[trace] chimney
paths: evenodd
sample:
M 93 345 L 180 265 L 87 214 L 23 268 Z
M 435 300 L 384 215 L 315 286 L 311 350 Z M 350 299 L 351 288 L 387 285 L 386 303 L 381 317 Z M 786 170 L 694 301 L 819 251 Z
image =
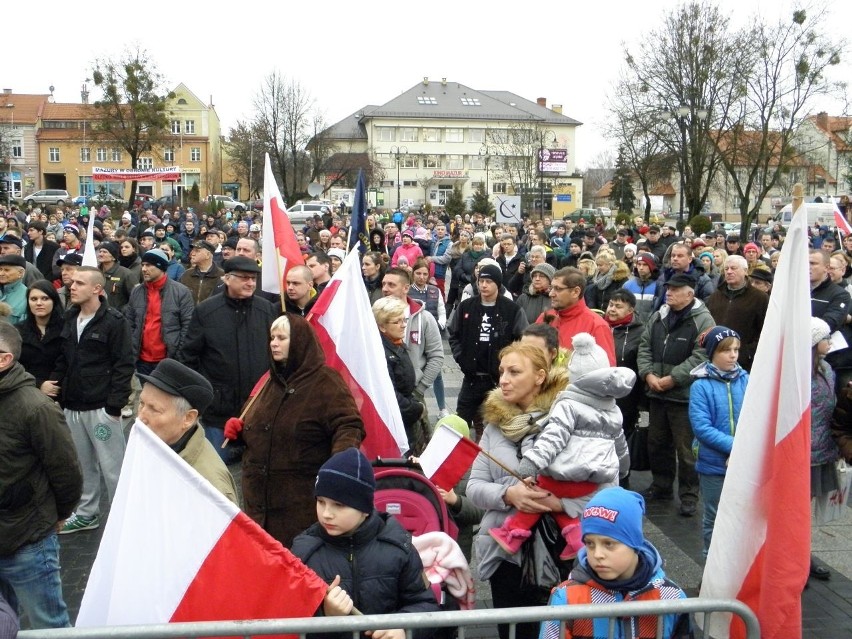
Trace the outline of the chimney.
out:
M 83 83 L 81 90 L 81 102 L 85 105 L 89 104 L 89 94 L 86 83 Z
M 537 103 L 538 105 L 546 108 L 546 105 L 547 101 L 545 97 L 541 97 L 537 98 Z
M 12 93 L 12 89 L 10 88 L 4 88 L 3 90 L 3 94 L 7 95 L 11 95 Z
M 424 76 L 423 79 L 423 84 L 424 86 L 428 86 L 429 82 L 429 80 L 428 76 Z
M 823 111 L 818 113 L 816 117 L 817 125 L 820 128 L 826 131 L 829 131 L 828 120 L 828 116 L 827 112 Z
M 441 80 L 442 87 L 447 85 L 447 80 L 444 76 Z
M 562 105 L 560 104 L 553 104 L 551 108 L 551 110 L 558 114 L 562 115 Z

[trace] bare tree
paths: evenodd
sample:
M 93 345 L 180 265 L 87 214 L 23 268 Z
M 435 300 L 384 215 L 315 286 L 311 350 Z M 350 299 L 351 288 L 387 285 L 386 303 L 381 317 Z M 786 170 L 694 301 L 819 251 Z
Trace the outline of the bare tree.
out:
M 261 192 L 263 185 L 264 155 L 268 149 L 261 129 L 255 122 L 238 121 L 235 127 L 231 128 L 225 142 L 225 147 L 231 160 L 231 165 L 235 176 L 240 182 L 248 185 L 248 198 L 251 199 Z
M 109 141 L 128 153 L 133 168 L 138 168 L 138 159 L 145 153 L 150 153 L 157 147 L 172 143 L 166 101 L 174 98 L 174 94 L 166 89 L 164 76 L 160 74 L 147 51 L 138 48 L 134 51 L 127 51 L 117 60 L 106 59 L 96 61 L 93 70 L 93 82 L 103 91 L 103 97 L 94 103 L 98 115 L 92 133 L 94 139 Z M 133 202 L 138 182 L 134 180 L 131 184 L 129 202 Z
M 262 134 L 264 145 L 268 148 L 274 172 L 279 180 L 282 197 L 287 201 L 304 189 L 311 176 L 311 162 L 305 151 L 308 143 L 314 133 L 314 101 L 300 84 L 293 80 L 288 81 L 276 71 L 272 71 L 264 80 L 261 88 L 254 101 L 256 116 L 256 124 Z

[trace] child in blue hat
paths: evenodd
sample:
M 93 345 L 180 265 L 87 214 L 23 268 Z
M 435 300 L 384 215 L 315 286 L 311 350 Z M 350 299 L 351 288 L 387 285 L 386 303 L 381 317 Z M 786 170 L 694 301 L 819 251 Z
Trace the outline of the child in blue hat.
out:
M 662 560 L 657 550 L 643 535 L 642 526 L 645 504 L 641 494 L 612 486 L 598 492 L 589 500 L 582 514 L 581 529 L 584 546 L 577 556 L 578 565 L 571 571 L 570 577 L 551 592 L 549 605 L 570 605 L 590 603 L 611 603 L 623 601 L 643 601 L 686 598 L 685 593 L 664 574 Z M 670 614 L 660 617 L 622 617 L 617 620 L 615 638 L 652 637 L 657 636 L 657 623 L 663 623 L 662 638 L 667 639 L 685 639 L 693 635 L 688 615 Z M 604 618 L 566 620 L 566 638 L 598 637 L 609 636 L 609 618 Z M 546 621 L 542 623 L 540 639 L 557 639 L 560 635 L 560 621 Z

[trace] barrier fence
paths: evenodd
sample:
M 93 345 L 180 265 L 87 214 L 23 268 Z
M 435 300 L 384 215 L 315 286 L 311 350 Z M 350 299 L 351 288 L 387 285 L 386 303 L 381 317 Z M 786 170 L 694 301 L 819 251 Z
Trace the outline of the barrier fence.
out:
M 482 637 L 482 626 L 495 626 L 499 624 L 511 624 L 510 639 L 514 639 L 516 623 L 595 618 L 609 618 L 609 638 L 615 637 L 618 621 L 627 617 L 644 616 L 658 616 L 675 613 L 704 615 L 704 626 L 708 628 L 710 615 L 731 614 L 743 620 L 746 631 L 746 639 L 760 639 L 760 630 L 756 616 L 747 606 L 736 600 L 695 599 L 575 605 L 421 613 L 267 620 L 203 622 L 88 628 L 30 630 L 19 632 L 18 639 L 169 639 L 234 636 L 241 637 L 288 634 L 304 636 L 309 633 L 350 633 L 357 638 L 362 631 L 395 628 L 404 628 L 409 639 L 413 630 L 423 628 L 458 627 L 458 639 L 465 639 L 467 631 Z M 663 624 L 658 623 L 658 638 L 662 637 Z

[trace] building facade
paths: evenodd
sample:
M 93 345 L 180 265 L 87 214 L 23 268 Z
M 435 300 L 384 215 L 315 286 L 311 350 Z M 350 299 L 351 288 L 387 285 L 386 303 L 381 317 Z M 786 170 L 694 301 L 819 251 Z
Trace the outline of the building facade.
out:
M 376 167 L 370 187 L 371 205 L 387 208 L 427 205 L 442 207 L 456 186 L 467 200 L 481 187 L 489 194 L 492 204 L 498 196 L 523 195 L 526 210 L 544 208 L 545 213 L 560 210 L 568 213 L 582 203 L 582 179 L 575 171 L 576 128 L 582 123 L 562 114 L 561 105 L 547 106 L 544 97 L 533 102 L 507 91 L 481 91 L 444 79 L 437 81 L 424 80 L 382 106 L 367 106 L 330 127 L 319 136 L 337 161 L 346 156 L 367 155 Z M 340 176 L 337 164 L 329 163 L 322 176 L 327 188 Z
M 11 199 L 18 198 L 38 188 L 39 176 L 38 148 L 36 141 L 38 114 L 41 107 L 49 98 L 49 94 L 15 94 L 9 89 L 4 89 L 0 97 L 0 178 L 5 184 L 7 197 Z

